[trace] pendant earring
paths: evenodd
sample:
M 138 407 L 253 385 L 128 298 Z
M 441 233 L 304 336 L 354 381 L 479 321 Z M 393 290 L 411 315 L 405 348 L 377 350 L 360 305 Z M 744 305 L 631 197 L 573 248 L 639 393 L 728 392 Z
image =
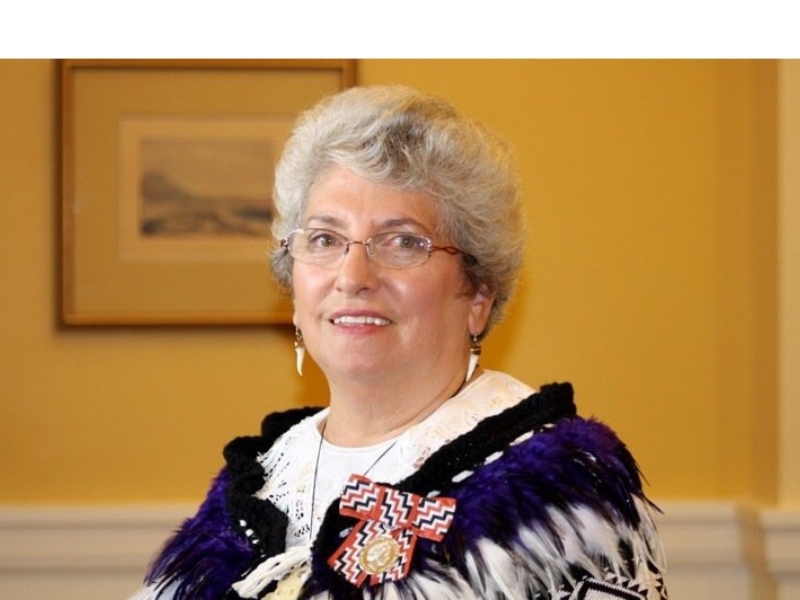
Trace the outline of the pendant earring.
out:
M 305 354 L 305 348 L 302 333 L 300 329 L 296 328 L 294 345 L 296 357 L 296 369 L 298 374 L 302 377 L 303 373 L 302 371 Z
M 479 358 L 482 350 L 481 346 L 476 335 L 472 336 L 470 351 L 468 367 L 466 375 L 465 382 L 469 381 L 478 365 Z

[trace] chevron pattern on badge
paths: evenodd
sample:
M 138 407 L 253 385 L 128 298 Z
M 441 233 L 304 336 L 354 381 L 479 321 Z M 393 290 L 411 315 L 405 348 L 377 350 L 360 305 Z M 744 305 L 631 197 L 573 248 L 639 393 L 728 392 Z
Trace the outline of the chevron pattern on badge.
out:
M 340 501 L 340 514 L 359 519 L 346 539 L 328 560 L 329 565 L 354 585 L 360 586 L 367 582 L 372 585 L 399 580 L 407 576 L 416 541 L 420 537 L 440 542 L 452 523 L 456 507 L 456 499 L 440 497 L 427 498 L 379 484 L 359 475 L 352 475 L 348 481 Z

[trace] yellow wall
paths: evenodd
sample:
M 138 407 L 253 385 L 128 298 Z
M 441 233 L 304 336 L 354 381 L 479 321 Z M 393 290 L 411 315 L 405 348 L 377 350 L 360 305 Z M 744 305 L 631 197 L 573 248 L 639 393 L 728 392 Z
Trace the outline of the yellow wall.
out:
M 772 61 L 358 61 L 361 84 L 401 82 L 447 96 L 469 114 L 501 131 L 517 149 L 531 228 L 528 261 L 520 293 L 507 320 L 484 345 L 483 365 L 508 371 L 533 384 L 569 379 L 576 385 L 581 411 L 611 423 L 634 450 L 657 498 L 745 498 L 771 500 L 776 495 L 776 451 L 776 63 Z M 233 435 L 256 432 L 262 414 L 272 409 L 324 401 L 324 382 L 314 370 L 302 381 L 293 373 L 291 335 L 289 328 L 62 328 L 57 321 L 57 143 L 54 63 L 46 61 L 0 61 L 0 221 L 5 225 L 0 241 L 0 503 L 163 502 L 199 499 L 220 463 L 220 447 Z
M 800 60 L 782 60 L 779 65 L 779 101 L 779 148 L 778 152 L 779 174 L 779 213 L 778 307 L 779 323 L 778 346 L 778 413 L 780 417 L 778 431 L 778 505 L 800 507 L 800 438 L 797 434 L 797 425 L 800 421 L 800 349 L 800 234 L 800 171 L 797 167 L 800 161 Z

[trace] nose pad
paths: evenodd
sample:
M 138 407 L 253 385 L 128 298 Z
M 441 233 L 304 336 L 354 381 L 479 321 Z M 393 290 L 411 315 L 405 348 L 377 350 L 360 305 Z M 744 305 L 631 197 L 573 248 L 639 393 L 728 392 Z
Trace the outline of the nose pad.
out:
M 366 253 L 367 258 L 372 262 L 372 255 L 371 246 L 369 242 L 353 240 L 347 242 L 345 249 L 344 256 L 346 256 L 349 254 L 351 246 L 355 244 L 363 246 Z

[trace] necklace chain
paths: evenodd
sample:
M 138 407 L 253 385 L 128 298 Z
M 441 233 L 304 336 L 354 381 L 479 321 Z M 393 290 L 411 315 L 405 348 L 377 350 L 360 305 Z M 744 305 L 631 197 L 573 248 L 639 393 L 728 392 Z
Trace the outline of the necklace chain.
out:
M 316 501 L 316 494 L 317 480 L 322 448 L 327 424 L 327 419 L 324 420 L 320 434 L 320 439 L 318 445 L 312 482 L 311 503 L 309 526 L 309 537 L 313 540 L 314 520 L 314 513 Z M 389 446 L 384 449 L 381 453 L 361 475 L 366 476 L 394 447 L 398 442 L 400 438 L 396 438 Z
M 318 445 L 312 482 L 311 505 L 309 527 L 309 538 L 313 540 L 314 516 L 314 512 L 316 501 L 316 494 L 317 480 L 325 431 L 327 426 L 327 417 L 323 422 Z M 399 436 L 390 444 L 362 474 L 362 476 L 366 476 L 394 447 L 399 440 Z M 470 380 L 464 380 L 458 388 L 450 397 L 451 398 L 459 394 Z

